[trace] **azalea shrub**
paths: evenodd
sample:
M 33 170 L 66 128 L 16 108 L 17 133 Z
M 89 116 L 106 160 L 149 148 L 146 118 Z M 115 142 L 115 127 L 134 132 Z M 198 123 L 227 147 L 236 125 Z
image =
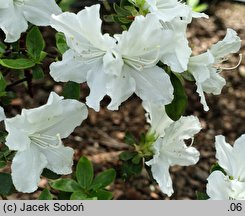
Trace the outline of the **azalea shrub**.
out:
M 11 173 L 0 172 L 0 193 L 3 199 L 15 191 L 26 193 L 31 193 L 37 190 L 41 175 L 49 180 L 49 184 L 42 192 L 39 199 L 113 199 L 113 191 L 109 191 L 108 187 L 118 175 L 113 167 L 95 175 L 92 162 L 84 155 L 75 166 L 73 162 L 74 149 L 63 144 L 62 140 L 68 137 L 88 116 L 88 107 L 100 113 L 100 103 L 106 94 L 111 100 L 107 107 L 111 112 L 119 110 L 122 103 L 127 103 L 127 99 L 134 94 L 141 99 L 147 122 L 151 129 L 138 140 L 130 134 L 126 135 L 125 142 L 130 146 L 130 150 L 122 152 L 119 157 L 122 162 L 121 176 L 126 181 L 129 176 L 140 174 L 144 168 L 156 182 L 164 194 L 170 196 L 174 193 L 171 176 L 169 172 L 170 167 L 175 165 L 184 166 L 195 165 L 199 160 L 200 154 L 193 144 L 194 138 L 202 128 L 199 120 L 195 115 L 184 116 L 188 101 L 184 85 L 185 80 L 192 82 L 196 87 L 203 109 L 207 112 L 211 109 L 205 99 L 205 94 L 219 95 L 226 82 L 221 74 L 222 70 L 236 69 L 221 66 L 229 54 L 237 53 L 241 46 L 241 41 L 234 29 L 228 29 L 224 38 L 211 46 L 206 52 L 194 56 L 186 36 L 187 26 L 195 19 L 209 19 L 208 15 L 202 12 L 207 6 L 196 1 L 180 2 L 176 0 L 122 0 L 117 3 L 110 3 L 115 13 L 101 17 L 100 13 L 101 7 L 99 3 L 85 8 L 77 13 L 69 12 L 69 5 L 76 1 L 32 0 L 0 0 L 0 28 L 5 36 L 4 41 L 0 41 L 0 96 L 1 100 L 0 115 L 1 124 L 0 139 L 1 144 L 0 159 L 0 168 L 11 163 Z M 233 147 L 226 143 L 223 135 L 218 135 L 215 142 L 217 163 L 212 167 L 210 175 L 207 180 L 207 191 L 198 193 L 197 199 L 245 199 L 245 188 L 244 167 L 241 162 L 245 151 L 245 139 L 244 135 L 237 139 Z M 56 32 L 55 38 L 58 55 L 53 57 L 48 71 L 53 81 L 65 83 L 63 97 L 51 90 L 46 104 L 30 109 L 23 108 L 20 114 L 10 118 L 4 111 L 5 106 L 10 104 L 15 94 L 12 87 L 21 83 L 26 84 L 27 93 L 31 94 L 32 79 L 44 79 L 43 65 L 46 58 L 52 54 L 44 51 L 46 44 L 39 26 L 51 26 Z M 102 33 L 102 22 L 115 22 L 121 26 L 121 33 L 113 32 Z M 80 84 L 87 82 L 90 91 L 85 103 L 80 102 Z M 17 73 L 19 80 L 12 82 L 8 77 L 8 73 Z M 190 145 L 186 140 L 192 140 Z

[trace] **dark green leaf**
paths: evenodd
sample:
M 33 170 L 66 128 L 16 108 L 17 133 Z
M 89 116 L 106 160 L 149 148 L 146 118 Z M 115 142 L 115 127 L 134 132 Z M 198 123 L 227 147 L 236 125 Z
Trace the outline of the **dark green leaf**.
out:
M 59 179 L 57 180 L 56 180 L 50 183 L 50 186 L 54 189 L 66 192 L 73 192 L 81 190 L 81 188 L 77 182 L 72 179 Z
M 142 158 L 139 154 L 138 154 L 134 156 L 132 160 L 132 163 L 137 164 L 139 164 L 141 162 Z
M 32 74 L 34 79 L 40 79 L 44 78 L 44 73 L 42 68 L 40 67 L 42 66 L 36 65 L 32 70 Z
M 44 43 L 43 37 L 38 27 L 36 26 L 35 26 L 31 28 L 31 29 L 28 33 L 26 39 L 26 44 L 27 50 L 29 54 L 33 59 L 35 62 L 39 62 L 41 54 L 45 46 L 45 41 Z
M 215 171 L 221 171 L 224 175 L 228 175 L 227 174 L 223 168 L 217 163 L 216 163 L 212 165 L 210 170 L 210 174 L 211 173 Z
M 98 188 L 103 188 L 107 186 L 112 183 L 115 179 L 116 175 L 116 173 L 114 169 L 108 169 L 99 174 L 95 177 L 90 188 L 94 189 L 95 190 L 100 189 Z
M 80 84 L 70 81 L 68 82 L 64 85 L 63 94 L 64 98 L 67 99 L 74 99 L 79 100 L 80 96 Z
M 7 162 L 5 161 L 0 161 L 0 168 L 2 168 L 6 166 L 7 164 Z
M 59 175 L 46 168 L 45 167 L 41 175 L 49 179 L 53 179 L 53 180 L 57 179 L 61 177 L 61 175 Z
M 53 196 L 49 190 L 45 188 L 40 195 L 38 199 L 39 200 L 53 200 Z
M 176 121 L 184 114 L 188 101 L 184 88 L 179 78 L 173 73 L 171 73 L 170 76 L 171 82 L 174 88 L 174 97 L 173 101 L 169 104 L 165 106 L 166 110 L 166 112 L 171 119 L 175 121 Z
M 0 64 L 5 67 L 7 68 L 14 69 L 27 69 L 32 67 L 36 65 L 35 64 L 32 60 L 23 58 L 18 58 L 20 59 L 0 59 Z
M 7 85 L 7 84 L 1 72 L 0 75 L 0 92 L 4 92 Z
M 70 200 L 95 200 L 98 198 L 94 197 L 88 197 L 87 195 L 80 191 L 76 191 L 78 192 L 75 192 L 71 195 Z
M 113 198 L 113 194 L 111 192 L 101 189 L 102 190 L 94 191 L 93 191 L 91 195 L 95 197 L 97 197 L 98 200 L 111 200 Z
M 65 37 L 63 33 L 58 32 L 58 34 L 57 32 L 55 36 L 56 40 L 56 45 L 58 49 L 61 54 L 64 54 L 69 48 L 67 45 Z
M 142 170 L 143 166 L 143 164 L 142 163 L 136 164 L 135 164 L 130 161 L 127 161 L 123 163 L 121 167 L 121 175 L 123 179 L 127 179 L 132 176 L 140 174 Z
M 123 152 L 119 155 L 120 160 L 126 161 L 132 159 L 137 153 L 138 152 L 125 151 Z
M 209 199 L 209 196 L 205 193 L 200 192 L 196 192 L 197 201 L 198 200 L 205 200 Z
M 92 163 L 85 157 L 81 157 L 77 165 L 76 170 L 76 177 L 78 182 L 82 188 L 87 189 L 91 184 L 94 176 Z
M 59 191 L 58 196 L 58 200 L 70 200 L 70 198 L 72 194 L 73 193 L 69 192 Z
M 181 73 L 181 76 L 185 79 L 189 81 L 195 81 L 194 77 L 193 76 L 189 71 L 184 71 L 186 72 Z
M 123 8 L 122 8 L 116 4 L 114 2 L 113 7 L 114 9 L 118 16 L 119 15 L 121 17 L 126 17 L 130 15 L 131 15 L 129 11 L 128 11 Z
M 0 42 L 0 52 L 2 55 L 5 51 L 7 47 L 3 42 Z
M 59 4 L 59 5 L 63 12 L 64 11 L 70 11 L 71 7 L 72 4 L 76 2 L 76 0 L 62 0 Z
M 14 188 L 12 180 L 11 175 L 7 173 L 0 173 L 0 194 L 6 196 L 6 195 L 10 195 L 12 192 Z
M 124 139 L 124 141 L 126 144 L 133 145 L 136 143 L 135 138 L 132 133 L 128 132 L 126 132 Z

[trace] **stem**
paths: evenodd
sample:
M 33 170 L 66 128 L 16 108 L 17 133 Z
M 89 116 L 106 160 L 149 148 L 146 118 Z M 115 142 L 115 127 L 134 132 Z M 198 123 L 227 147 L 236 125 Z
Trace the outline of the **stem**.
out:
M 27 81 L 27 78 L 22 78 L 24 79 L 21 79 L 11 84 L 7 85 L 6 90 L 6 91 L 10 91 L 12 87 L 16 86 L 17 85 L 26 81 Z

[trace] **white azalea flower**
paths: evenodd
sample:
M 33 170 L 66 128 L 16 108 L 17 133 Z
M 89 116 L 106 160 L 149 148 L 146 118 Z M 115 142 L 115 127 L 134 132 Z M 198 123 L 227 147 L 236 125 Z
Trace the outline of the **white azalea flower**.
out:
M 225 175 L 220 171 L 215 171 L 210 174 L 210 175 L 207 180 L 208 180 L 207 189 L 207 193 L 210 198 L 210 200 L 245 200 L 245 182 L 241 182 L 237 180 L 233 180 L 229 178 L 230 177 Z
M 146 0 L 146 4 L 148 4 L 149 11 L 154 14 L 161 20 L 165 22 L 171 21 L 172 20 L 176 18 L 188 18 L 190 23 L 192 17 L 197 18 L 203 17 L 208 18 L 208 17 L 206 14 L 202 13 L 193 12 L 191 7 L 177 0 Z
M 225 141 L 225 137 L 221 135 L 215 137 L 216 139 L 215 145 L 216 149 L 216 157 L 218 160 L 218 164 L 224 169 L 228 176 L 230 176 L 234 179 L 238 180 L 242 182 L 245 182 L 245 165 L 243 165 L 245 150 L 245 135 L 240 136 L 235 142 L 233 146 L 233 147 Z
M 0 122 L 6 118 L 5 115 L 4 110 L 0 105 Z
M 163 70 L 156 66 L 159 59 L 160 48 L 171 40 L 171 31 L 160 31 L 160 23 L 152 16 L 143 17 L 143 16 L 136 17 L 129 30 L 124 32 L 120 35 L 117 35 L 113 38 L 106 34 L 102 35 L 101 30 L 101 21 L 99 13 L 100 5 L 95 5 L 90 7 L 86 7 L 76 15 L 72 13 L 66 13 L 56 16 L 52 16 L 51 24 L 56 30 L 64 33 L 66 37 L 68 45 L 70 48 L 63 56 L 63 61 L 52 63 L 50 67 L 50 73 L 54 80 L 65 82 L 70 80 L 78 83 L 87 82 L 90 89 L 90 94 L 86 99 L 86 103 L 98 112 L 100 108 L 100 102 L 106 94 L 111 97 L 111 102 L 108 106 L 108 109 L 114 110 L 118 109 L 119 105 L 135 92 L 141 99 L 153 101 L 157 103 L 169 104 L 173 98 L 173 89 L 169 77 Z M 161 40 L 164 36 L 166 40 Z
M 218 74 L 223 69 L 218 67 L 218 64 L 225 60 L 226 57 L 231 53 L 236 53 L 240 49 L 241 45 L 241 41 L 236 32 L 231 29 L 227 29 L 227 33 L 224 39 L 215 44 L 206 52 L 202 54 L 195 56 L 191 57 L 188 66 L 188 71 L 192 74 L 195 79 L 197 87 L 197 91 L 201 99 L 201 103 L 203 104 L 205 112 L 206 111 L 210 110 L 206 102 L 204 92 L 209 93 L 216 95 L 220 94 L 223 87 L 226 83 L 225 79 Z
M 68 174 L 72 172 L 71 167 L 73 163 L 73 149 L 69 147 L 64 147 L 61 139 L 69 136 L 73 132 L 74 128 L 80 125 L 83 120 L 87 117 L 88 112 L 85 105 L 75 100 L 64 100 L 55 93 L 51 91 L 47 104 L 37 108 L 28 110 L 23 109 L 21 114 L 13 118 L 5 118 L 5 125 L 8 135 L 6 138 L 6 144 L 10 150 L 14 150 L 17 151 L 12 163 L 12 176 L 13 182 L 17 190 L 23 192 L 32 192 L 36 190 L 42 172 L 45 167 L 59 174 Z
M 161 22 L 162 25 L 165 30 L 171 30 L 173 33 L 173 41 L 163 48 L 162 53 L 162 55 L 160 59 L 163 63 L 169 65 L 172 71 L 180 73 L 186 71 L 190 56 L 192 52 L 191 48 L 189 47 L 189 43 L 186 36 L 186 31 L 188 22 L 184 19 L 180 20 L 179 18 L 176 18 L 170 22 Z
M 51 14 L 57 14 L 61 13 L 61 10 L 56 3 L 55 0 L 0 0 L 0 27 L 4 32 L 6 36 L 5 42 L 11 43 L 16 41 L 20 38 L 20 34 L 26 31 L 28 27 L 28 22 L 38 26 L 48 26 Z
M 154 178 L 158 183 L 162 191 L 169 196 L 173 194 L 172 181 L 169 172 L 169 167 L 174 165 L 187 166 L 195 164 L 198 162 L 200 153 L 193 147 L 189 146 L 186 146 L 184 140 L 189 139 L 193 139 L 193 136 L 201 130 L 200 121 L 195 116 L 182 117 L 177 121 L 175 122 L 168 118 L 165 112 L 165 108 L 151 104 L 144 103 L 143 105 L 149 113 L 149 118 L 151 122 L 153 129 L 156 133 L 157 137 L 156 141 L 153 145 L 154 154 L 153 159 L 145 163 L 151 167 L 152 174 Z

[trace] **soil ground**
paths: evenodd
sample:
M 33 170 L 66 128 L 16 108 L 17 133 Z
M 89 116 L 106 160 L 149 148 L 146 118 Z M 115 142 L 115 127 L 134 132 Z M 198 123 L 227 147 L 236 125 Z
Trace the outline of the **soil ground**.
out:
M 152 199 L 157 200 L 172 199 L 176 200 L 191 199 L 196 199 L 196 191 L 205 192 L 206 182 L 211 165 L 215 163 L 214 136 L 221 134 L 226 136 L 228 142 L 233 143 L 235 139 L 245 132 L 245 128 L 244 124 L 245 118 L 245 57 L 239 67 L 234 70 L 226 70 L 222 72 L 222 76 L 226 78 L 227 84 L 223 89 L 221 95 L 216 96 L 210 95 L 206 96 L 207 102 L 210 108 L 210 112 L 204 112 L 198 96 L 196 92 L 196 86 L 192 83 L 186 82 L 186 89 L 188 96 L 189 104 L 185 115 L 196 115 L 200 120 L 203 128 L 200 133 L 196 135 L 194 145 L 201 153 L 200 161 L 195 166 L 183 167 L 175 166 L 171 168 L 171 173 L 173 181 L 173 185 L 175 193 L 169 198 L 162 193 L 157 185 L 151 181 L 146 172 L 143 172 L 140 176 L 134 177 L 125 182 L 117 178 L 114 184 L 111 185 L 109 189 L 114 192 L 114 199 L 118 200 L 122 199 L 133 200 L 147 200 Z M 133 133 L 137 137 L 141 133 L 146 131 L 150 127 L 146 124 L 144 111 L 141 105 L 141 100 L 134 95 L 128 100 L 122 104 L 119 111 L 111 112 L 106 109 L 109 99 L 105 98 L 102 103 L 101 111 L 97 113 L 89 108 L 89 118 L 78 128 L 74 132 L 69 138 L 64 140 L 65 145 L 72 146 L 75 150 L 75 162 L 83 155 L 90 157 L 94 165 L 96 173 L 111 167 L 119 171 L 120 163 L 118 156 L 120 152 L 129 148 L 123 142 L 126 131 Z M 214 43 L 223 38 L 227 28 L 231 28 L 237 31 L 239 36 L 243 40 L 240 52 L 245 56 L 245 8 L 245 4 L 227 1 L 211 1 L 207 13 L 211 17 L 208 19 L 202 19 L 194 20 L 188 28 L 188 37 L 195 54 L 202 53 Z M 54 84 L 52 80 L 48 75 L 48 67 L 46 83 L 40 82 L 34 82 L 34 99 L 26 95 L 24 86 L 18 86 L 16 89 L 20 98 L 13 101 L 8 108 L 9 115 L 13 116 L 20 112 L 21 108 L 32 108 L 46 103 L 48 95 L 51 90 L 61 93 L 63 84 L 59 83 Z M 30 194 L 15 193 L 7 198 L 11 199 L 36 199 L 41 191 Z M 236 65 L 238 61 L 238 55 L 232 55 L 224 66 L 229 67 Z M 84 101 L 89 92 L 86 84 L 81 84 L 81 90 L 82 96 L 80 101 Z M 45 178 L 40 182 L 40 187 L 45 186 L 47 182 Z M 111 26 L 105 26 L 106 30 Z

